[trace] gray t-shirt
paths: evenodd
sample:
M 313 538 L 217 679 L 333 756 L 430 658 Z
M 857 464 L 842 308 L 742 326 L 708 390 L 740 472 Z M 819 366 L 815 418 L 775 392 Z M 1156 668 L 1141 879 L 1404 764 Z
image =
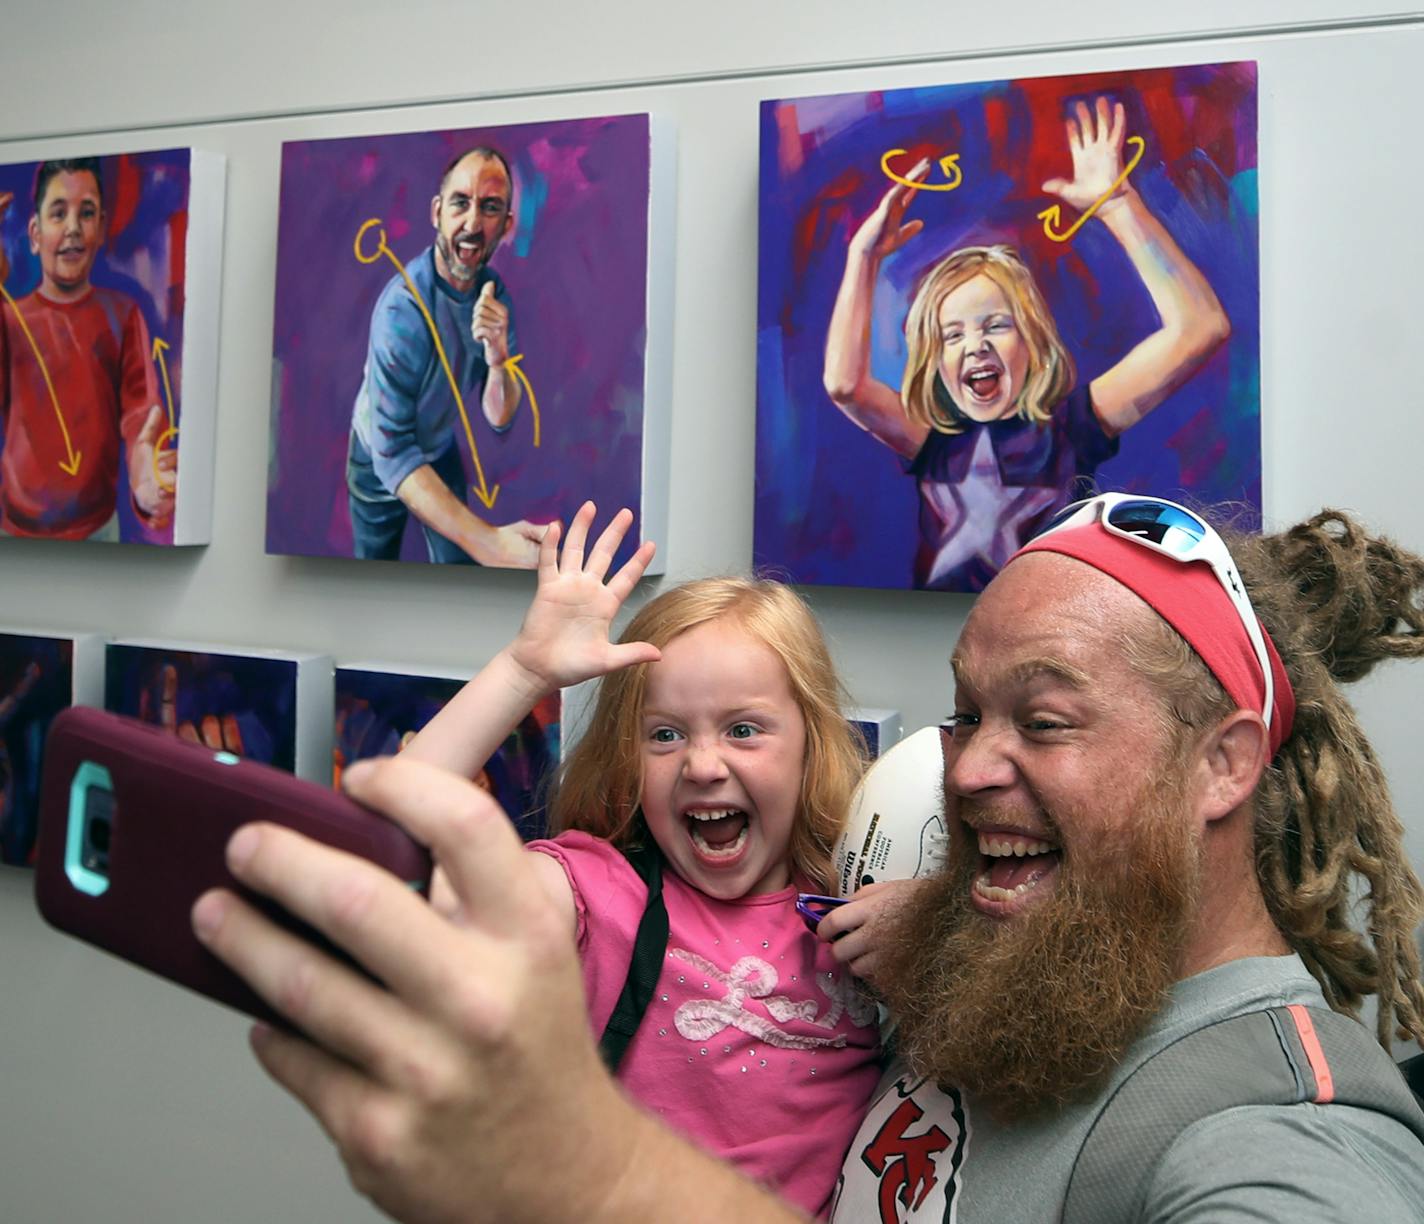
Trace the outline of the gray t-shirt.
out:
M 1296 956 L 1236 960 L 1176 984 L 1169 1006 L 1132 1048 L 1097 1099 L 1031 1122 L 1000 1126 L 968 1094 L 944 1090 L 897 1067 L 889 1070 L 847 1155 L 832 1218 L 838 1224 L 908 1221 L 961 1221 L 965 1224 L 1042 1224 L 1059 1218 L 1073 1165 L 1089 1129 L 1115 1086 L 1151 1055 L 1190 1031 L 1235 1015 L 1293 1003 L 1326 1007 L 1318 985 Z M 1407 1127 L 1386 1115 L 1342 1105 L 1246 1106 L 1211 1115 L 1184 1130 L 1151 1176 L 1144 1222 L 1319 1221 L 1424 1222 L 1424 1147 Z

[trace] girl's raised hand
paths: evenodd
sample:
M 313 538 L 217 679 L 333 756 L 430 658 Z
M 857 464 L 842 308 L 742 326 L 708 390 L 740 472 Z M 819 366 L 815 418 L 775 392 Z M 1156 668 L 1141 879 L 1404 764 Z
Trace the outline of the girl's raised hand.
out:
M 896 181 L 886 193 L 877 207 L 860 226 L 851 240 L 851 251 L 879 261 L 897 250 L 923 229 L 923 221 L 917 219 L 903 224 L 904 215 L 916 192 L 917 188 Z M 929 172 L 931 162 L 926 157 L 916 164 L 905 177 L 912 183 L 922 182 Z
M 510 651 L 514 661 L 547 688 L 567 686 L 635 664 L 659 660 L 661 651 L 647 642 L 617 644 L 610 640 L 611 623 L 653 557 L 656 545 L 646 540 L 626 563 L 605 582 L 605 576 L 633 518 L 630 509 L 620 509 L 585 555 L 585 544 L 597 509 L 591 501 L 583 503 L 571 522 L 561 551 L 559 547 L 560 523 L 550 523 L 540 544 L 537 592 Z
M 1125 139 L 1125 110 L 1121 103 L 1109 104 L 1107 97 L 1099 97 L 1091 111 L 1085 102 L 1078 102 L 1075 107 L 1076 117 L 1070 117 L 1065 124 L 1073 168 L 1073 180 L 1055 178 L 1043 183 L 1043 191 L 1058 196 L 1077 211 L 1084 211 L 1112 190 L 1123 167 L 1122 155 Z M 1126 190 L 1126 183 L 1118 187 L 1118 195 Z

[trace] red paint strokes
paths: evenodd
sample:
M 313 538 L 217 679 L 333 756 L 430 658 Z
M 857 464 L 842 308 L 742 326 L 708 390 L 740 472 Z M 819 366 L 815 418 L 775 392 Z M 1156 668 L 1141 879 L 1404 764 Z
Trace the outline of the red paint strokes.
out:
M 171 215 L 168 222 L 170 259 L 169 286 L 181 295 L 186 281 L 186 239 L 188 227 L 188 214 L 186 209 L 178 209 Z
M 130 155 L 121 155 L 115 159 L 116 167 L 113 177 L 112 198 L 107 205 L 108 223 L 107 230 L 110 243 L 122 234 L 136 213 L 142 195 L 142 176 L 140 168 Z
M 841 233 L 846 241 L 864 218 L 853 214 L 850 203 L 865 187 L 865 175 L 860 167 L 847 167 L 825 186 L 818 199 L 805 209 L 797 220 L 793 232 L 792 263 L 794 280 L 799 283 L 805 278 L 812 258 L 823 249 L 832 233 Z
M 1000 96 L 992 96 L 985 99 L 984 110 L 985 134 L 990 147 L 996 151 L 1007 148 L 1009 135 L 1009 113 L 1006 100 Z
M 1196 144 L 1183 101 L 1174 90 L 1170 75 L 1165 73 L 1146 74 L 1139 95 L 1147 126 L 1151 129 L 1152 142 L 1155 146 L 1156 160 L 1171 165 L 1188 156 Z M 1128 135 L 1136 134 L 1129 114 Z
M 805 278 L 813 252 L 819 244 L 819 235 L 823 228 L 833 223 L 834 218 L 824 210 L 812 208 L 806 211 L 798 220 L 794 230 L 792 258 L 794 283 L 801 283 Z M 842 214 L 846 211 L 843 203 L 836 212 Z
M 800 172 L 804 163 L 804 153 L 796 106 L 792 103 L 781 103 L 774 106 L 775 121 L 778 135 L 778 159 L 784 175 L 788 176 Z
M 1228 87 L 1224 81 L 1222 88 L 1204 91 L 1193 99 L 1192 126 L 1193 147 L 1204 151 L 1226 179 L 1234 177 L 1240 170 L 1254 166 L 1254 132 L 1237 132 L 1244 98 L 1243 93 L 1234 81 Z
M 1026 156 L 1025 181 L 1030 190 L 1037 191 L 1043 182 L 1053 177 L 1072 178 L 1072 161 L 1068 141 L 1067 120 L 1077 118 L 1077 103 L 1082 102 L 1093 117 L 1096 100 L 1104 96 L 1111 102 L 1123 102 L 1127 108 L 1127 135 L 1146 133 L 1134 132 L 1134 98 L 1154 77 L 1170 88 L 1171 73 L 1134 70 L 1130 72 L 1108 72 L 1064 78 L 1043 78 L 1015 82 L 1026 104 L 1030 120 L 1030 134 Z M 1070 80 L 1072 92 L 1065 92 L 1065 86 Z

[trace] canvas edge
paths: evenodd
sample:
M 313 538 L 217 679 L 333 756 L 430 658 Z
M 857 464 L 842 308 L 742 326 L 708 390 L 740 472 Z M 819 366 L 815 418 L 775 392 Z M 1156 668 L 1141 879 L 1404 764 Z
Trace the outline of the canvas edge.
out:
M 183 420 L 179 436 L 179 490 L 172 542 L 177 546 L 208 544 L 211 540 L 214 482 L 223 250 L 226 194 L 226 156 L 208 151 L 190 148 L 189 223 L 186 246 L 185 307 L 182 402 Z
M 667 116 L 648 113 L 649 141 L 648 246 L 643 430 L 641 464 L 641 539 L 654 541 L 660 545 L 645 573 L 656 576 L 666 572 L 670 490 L 673 364 L 673 322 L 675 297 L 677 148 L 675 123 Z

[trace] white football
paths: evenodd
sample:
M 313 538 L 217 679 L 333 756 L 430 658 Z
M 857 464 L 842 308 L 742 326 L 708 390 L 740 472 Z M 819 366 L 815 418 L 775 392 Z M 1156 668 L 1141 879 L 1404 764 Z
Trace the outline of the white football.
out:
M 852 798 L 848 822 L 833 848 L 834 888 L 837 896 L 849 896 L 859 887 L 878 880 L 915 878 L 933 874 L 942 862 L 947 843 L 943 796 L 944 765 L 941 732 L 937 726 L 924 727 L 889 748 L 871 765 Z

